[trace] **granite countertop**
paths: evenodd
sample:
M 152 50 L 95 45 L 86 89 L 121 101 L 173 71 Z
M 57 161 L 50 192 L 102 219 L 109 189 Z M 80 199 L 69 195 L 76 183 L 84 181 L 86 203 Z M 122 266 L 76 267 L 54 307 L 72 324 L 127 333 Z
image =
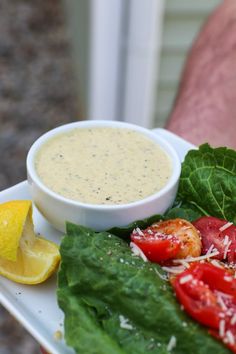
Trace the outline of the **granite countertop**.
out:
M 78 104 L 74 89 L 75 85 L 72 67 L 69 43 L 66 33 L 65 20 L 61 1 L 53 0 L 42 1 L 14 0 L 2 0 L 0 4 L 0 153 L 0 191 L 21 181 L 26 178 L 25 161 L 27 151 L 36 138 L 49 129 L 64 123 L 75 120 L 79 113 Z M 34 340 L 7 311 L 0 307 L 0 354 L 39 354 L 39 346 Z

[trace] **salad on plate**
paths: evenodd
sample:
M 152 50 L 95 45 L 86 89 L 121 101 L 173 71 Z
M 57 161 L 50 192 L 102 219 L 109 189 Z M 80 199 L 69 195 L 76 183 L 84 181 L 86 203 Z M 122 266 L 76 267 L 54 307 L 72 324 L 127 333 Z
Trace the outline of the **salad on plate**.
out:
M 0 205 L 0 274 L 16 282 L 34 285 L 46 281 L 59 268 L 57 284 L 57 301 L 65 316 L 64 323 L 64 334 L 67 345 L 73 348 L 76 353 L 97 354 L 119 353 L 126 354 L 160 353 L 187 354 L 216 354 L 236 353 L 236 177 L 236 151 L 223 147 L 215 149 L 204 143 L 198 150 L 189 151 L 183 163 L 178 192 L 173 206 L 163 215 L 153 215 L 144 220 L 139 220 L 125 227 L 114 227 L 109 230 L 97 232 L 92 229 L 67 222 L 66 233 L 61 242 L 60 247 L 34 232 L 32 214 L 32 202 L 28 200 L 9 201 Z
M 190 150 L 183 163 L 177 198 L 172 208 L 163 215 L 155 215 L 122 228 L 113 228 L 104 232 L 100 232 L 67 222 L 67 231 L 60 245 L 61 263 L 59 270 L 57 296 L 59 305 L 65 315 L 65 338 L 68 345 L 74 348 L 77 353 L 120 353 L 124 354 L 163 353 L 185 354 L 189 353 L 214 354 L 236 352 L 236 279 L 235 275 L 236 255 L 236 183 L 236 151 L 223 147 L 214 149 L 205 143 L 196 150 Z

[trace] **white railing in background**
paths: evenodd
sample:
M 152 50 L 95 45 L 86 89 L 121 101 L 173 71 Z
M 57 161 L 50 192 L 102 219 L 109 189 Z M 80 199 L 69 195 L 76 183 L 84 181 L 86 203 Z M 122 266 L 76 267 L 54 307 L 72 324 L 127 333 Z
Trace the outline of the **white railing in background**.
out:
M 153 127 L 153 120 L 154 114 L 156 86 L 158 80 L 159 62 L 161 47 L 162 29 L 162 25 L 164 10 L 164 1 L 160 0 L 150 0 L 146 1 L 140 0 L 130 0 L 130 7 L 129 26 L 127 38 L 124 38 L 127 58 L 126 73 L 124 80 L 123 120 L 129 122 L 135 123 L 148 128 Z
M 117 100 L 120 73 L 120 48 L 122 27 L 122 18 L 123 0 L 91 0 L 90 43 L 90 48 L 89 61 L 90 65 L 89 72 L 89 96 L 88 119 L 104 119 L 117 120 Z
M 88 0 L 83 19 L 84 0 L 64 0 L 66 8 L 70 8 L 68 19 L 69 26 L 72 30 L 72 40 L 75 55 L 77 77 L 82 76 L 83 80 L 79 82 L 80 92 L 85 90 L 81 97 L 87 97 L 84 101 L 85 109 L 88 119 L 102 119 L 121 120 L 138 124 L 147 127 L 153 127 L 154 98 L 158 73 L 161 42 L 161 32 L 164 9 L 164 0 Z M 71 22 L 76 21 L 76 13 L 78 13 L 78 21 L 83 24 L 84 30 Z M 87 60 L 84 60 L 83 46 L 86 50 Z M 84 77 L 87 77 L 88 84 L 83 84 Z M 75 28 L 80 28 L 80 32 L 73 31 Z

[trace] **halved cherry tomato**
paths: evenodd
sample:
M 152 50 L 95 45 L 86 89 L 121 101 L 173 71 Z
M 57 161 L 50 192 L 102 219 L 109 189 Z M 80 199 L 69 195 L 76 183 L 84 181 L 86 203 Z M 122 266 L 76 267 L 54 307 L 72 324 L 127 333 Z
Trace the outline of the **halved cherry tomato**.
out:
M 143 252 L 148 259 L 153 262 L 160 263 L 167 260 L 175 258 L 175 257 L 180 249 L 181 244 L 179 240 L 176 236 L 163 234 L 155 231 L 155 228 L 150 227 L 142 231 L 136 229 L 132 232 L 131 237 L 132 242 L 136 244 Z
M 180 250 L 176 256 L 176 258 L 185 258 L 189 256 L 192 257 L 197 257 L 201 255 L 201 250 L 202 246 L 199 232 L 191 223 L 184 219 L 178 218 L 174 218 L 176 219 L 171 219 L 155 223 L 151 226 L 153 231 L 153 232 L 160 233 L 166 235 L 172 235 L 176 237 L 180 241 L 181 245 Z
M 220 253 L 214 257 L 220 260 L 226 260 L 230 263 L 236 263 L 236 226 L 232 225 L 226 228 L 225 230 L 221 231 L 220 228 L 229 223 L 225 220 L 220 219 L 213 217 L 209 217 L 205 216 L 207 217 L 202 217 L 192 223 L 199 231 L 201 235 L 202 239 L 202 253 L 205 255 L 213 244 L 214 248 Z
M 191 264 L 190 268 L 178 275 L 172 280 L 172 284 L 175 290 L 177 298 L 183 306 L 185 310 L 189 315 L 202 324 L 209 327 L 211 334 L 220 339 L 236 354 L 236 279 L 233 278 L 232 274 L 209 263 L 198 263 L 200 262 Z

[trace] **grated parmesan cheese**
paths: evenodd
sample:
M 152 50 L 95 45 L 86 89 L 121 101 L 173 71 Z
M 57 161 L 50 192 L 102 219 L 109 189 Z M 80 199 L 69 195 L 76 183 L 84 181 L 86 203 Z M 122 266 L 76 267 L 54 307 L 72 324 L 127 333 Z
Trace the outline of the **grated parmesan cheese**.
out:
M 223 310 L 227 310 L 227 308 L 221 296 L 219 294 L 217 297 L 217 301 Z
M 186 268 L 190 268 L 190 267 L 189 263 L 182 259 L 179 259 L 179 263 L 181 264 Z
M 181 283 L 179 284 L 183 284 L 192 280 L 193 278 L 194 277 L 190 274 L 185 276 L 184 276 L 180 278 L 179 282 Z
M 227 235 L 226 234 L 223 241 L 223 245 L 227 245 L 229 241 L 229 236 Z
M 219 333 L 220 337 L 224 337 L 225 331 L 225 320 L 221 319 L 223 320 L 220 320 L 219 325 Z
M 208 255 L 208 254 L 212 253 L 212 252 L 214 248 L 214 244 L 211 244 L 211 245 L 208 250 L 206 254 Z
M 219 251 L 217 250 L 213 252 L 212 253 L 197 257 L 188 257 L 184 259 L 176 259 L 172 261 L 175 263 L 182 263 L 183 261 L 188 262 L 192 262 L 199 261 L 203 260 L 208 259 L 215 256 L 219 254 Z
M 227 223 L 223 225 L 223 226 L 219 228 L 220 233 L 221 232 L 225 230 L 231 226 L 232 225 L 234 224 L 231 222 L 227 222 Z
M 236 324 L 236 314 L 234 314 L 231 319 L 230 323 L 233 325 Z
M 122 315 L 119 315 L 120 327 L 124 329 L 132 330 L 133 328 L 133 326 L 127 322 L 130 321 Z
M 177 341 L 175 336 L 171 336 L 171 337 L 167 346 L 167 351 L 169 352 L 173 350 L 176 346 Z
M 235 339 L 231 331 L 229 330 L 227 330 L 226 333 L 226 337 L 228 340 L 229 344 L 234 345 L 235 343 Z
M 185 269 L 183 266 L 169 267 L 163 266 L 162 269 L 167 272 L 171 273 L 178 274 L 182 273 Z
M 227 316 L 232 317 L 233 313 L 233 310 L 231 309 L 229 309 L 226 313 Z
M 226 259 L 228 251 L 229 251 L 229 248 L 232 242 L 233 241 L 228 241 L 228 242 L 224 250 L 224 251 L 223 259 Z
M 211 264 L 217 267 L 223 269 L 221 268 L 225 268 L 220 264 L 220 262 L 214 259 L 212 261 L 211 259 Z
M 220 319 L 221 318 L 225 318 L 225 313 L 221 312 L 219 314 Z
M 144 262 L 148 262 L 148 260 L 144 253 L 143 252 L 135 243 L 131 242 L 130 243 L 130 247 L 132 252 L 134 256 L 138 256 L 142 258 Z
M 224 280 L 228 282 L 231 282 L 233 280 L 231 276 L 224 276 Z
M 154 270 L 159 277 L 163 280 L 168 281 L 169 279 L 167 275 L 161 274 L 155 267 Z
M 134 231 L 135 232 L 136 231 L 137 232 L 139 236 L 144 236 L 144 234 L 138 226 Z
M 58 331 L 55 331 L 53 336 L 55 340 L 59 340 L 58 341 L 62 339 L 63 337 L 63 335 L 61 331 L 60 330 L 56 330 Z
M 151 229 L 149 229 L 147 230 L 148 234 L 152 235 L 153 233 Z

